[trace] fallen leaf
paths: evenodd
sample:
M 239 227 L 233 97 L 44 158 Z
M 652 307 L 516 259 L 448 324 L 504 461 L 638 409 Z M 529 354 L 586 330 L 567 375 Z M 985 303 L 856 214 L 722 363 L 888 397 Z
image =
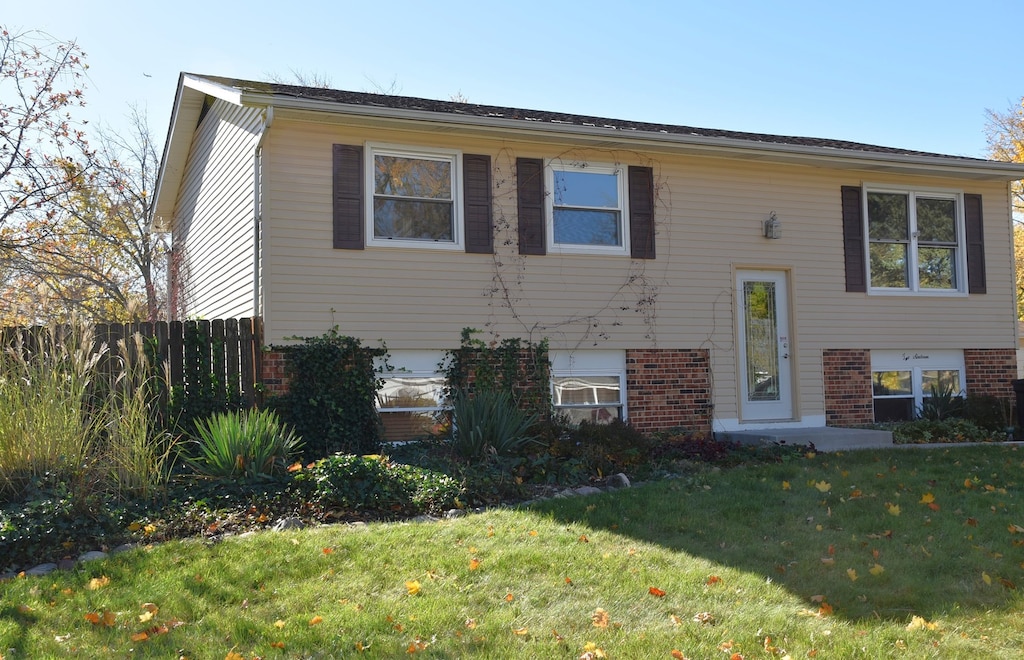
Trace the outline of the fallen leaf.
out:
M 1011 524 L 1007 527 L 1010 534 L 1024 533 L 1024 527 L 1015 524 Z
M 474 571 L 478 569 L 481 564 L 480 560 L 474 557 L 470 560 L 469 565 L 469 570 Z
M 823 601 L 820 605 L 819 609 L 818 614 L 823 617 L 831 615 L 834 611 L 833 607 L 829 604 Z
M 846 572 L 848 576 L 851 581 L 855 581 L 859 578 L 858 577 L 856 570 L 852 568 L 848 568 Z
M 791 490 L 791 485 L 789 481 L 782 481 L 782 489 L 785 490 Z
M 322 549 L 323 554 L 325 555 L 329 555 L 333 553 L 334 552 L 333 548 L 327 547 L 326 547 Z
M 894 504 L 890 502 L 886 502 L 885 506 L 888 513 L 894 516 L 900 516 L 900 509 L 899 505 Z
M 309 626 L 313 626 L 321 624 L 323 622 L 323 618 L 321 616 L 317 615 L 310 619 L 310 620 L 308 624 Z
M 885 571 L 884 567 L 877 563 L 875 563 L 870 569 L 869 567 L 869 572 L 874 576 L 879 576 Z
M 823 480 L 814 483 L 815 488 L 820 492 L 825 493 L 831 491 L 831 484 Z
M 276 648 L 281 650 L 285 650 L 285 645 L 283 641 L 277 641 L 275 642 L 271 642 L 270 645 L 272 648 Z
M 420 593 L 421 589 L 421 583 L 417 580 L 405 581 L 405 586 L 407 590 L 408 595 L 414 596 Z
M 529 632 L 527 627 L 522 627 L 520 628 L 515 628 L 512 632 L 516 635 L 523 636 L 528 635 L 528 631 Z
M 682 652 L 676 649 L 672 649 L 670 653 L 671 657 L 677 660 L 688 660 Z
M 110 585 L 110 578 L 106 576 L 102 576 L 102 577 L 90 579 L 87 585 L 88 589 L 93 590 L 97 590 L 106 586 Z
M 923 504 L 927 504 L 934 503 L 935 499 L 933 494 L 929 492 L 922 495 L 921 500 L 920 498 L 919 503 Z
M 982 574 L 982 578 L 986 585 L 991 585 L 992 581 L 991 577 L 986 573 L 988 572 L 983 572 Z
M 465 627 L 469 629 L 474 629 L 477 627 L 477 623 L 475 619 L 471 618 L 467 618 L 464 623 Z
M 583 543 L 587 543 L 590 541 L 589 540 L 586 534 L 581 534 L 578 539 L 579 542 Z
M 665 596 L 666 592 L 658 588 L 651 586 L 649 590 L 650 595 L 661 598 Z
M 145 631 L 141 631 L 143 632 L 133 633 L 130 637 L 131 642 L 139 642 L 148 640 L 149 636 Z
M 286 625 L 284 621 L 279 619 L 280 620 L 275 621 L 273 625 L 277 628 L 279 629 L 283 629 Z
M 830 566 L 834 565 L 835 561 L 836 560 L 832 557 L 824 557 L 820 558 L 820 560 L 823 565 Z
M 707 579 L 705 584 L 709 586 L 723 582 L 719 576 L 715 575 L 710 575 Z
M 977 527 L 978 523 L 977 519 L 973 518 L 974 517 L 970 517 L 966 519 L 965 524 L 969 526 L 976 527 Z
M 153 618 L 154 614 L 150 611 L 146 611 L 139 615 L 138 616 L 138 620 L 143 623 L 149 621 Z
M 514 600 L 514 595 L 511 593 L 507 593 L 503 599 L 507 602 L 513 602 Z
M 609 623 L 609 614 L 602 608 L 597 608 L 590 618 L 592 618 L 593 626 L 601 628 L 607 628 Z
M 910 623 L 906 627 L 907 630 L 914 630 L 921 629 L 934 630 L 938 628 L 936 623 L 927 621 L 923 618 L 915 615 L 912 618 Z

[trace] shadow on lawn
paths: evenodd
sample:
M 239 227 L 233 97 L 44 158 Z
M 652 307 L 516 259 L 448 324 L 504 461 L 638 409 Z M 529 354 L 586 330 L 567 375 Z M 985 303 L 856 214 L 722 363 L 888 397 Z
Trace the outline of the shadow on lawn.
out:
M 562 521 L 582 523 L 772 580 L 817 609 L 814 595 L 825 595 L 839 617 L 854 620 L 879 618 L 904 621 L 915 615 L 929 619 L 949 612 L 1009 608 L 1021 602 L 1016 585 L 1024 586 L 1024 530 L 1014 535 L 1013 524 L 1024 525 L 1019 478 L 1024 457 L 1014 448 L 994 447 L 918 451 L 888 450 L 826 455 L 784 464 L 750 466 L 683 479 L 663 481 L 595 497 L 543 502 L 532 508 Z

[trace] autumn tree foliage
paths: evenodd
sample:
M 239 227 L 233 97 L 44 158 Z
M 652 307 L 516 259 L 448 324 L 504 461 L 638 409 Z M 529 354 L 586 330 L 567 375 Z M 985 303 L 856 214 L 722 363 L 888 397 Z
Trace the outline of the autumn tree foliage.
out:
M 53 218 L 68 195 L 76 192 L 89 177 L 92 153 L 81 125 L 73 120 L 72 109 L 84 106 L 84 75 L 87 68 L 82 50 L 73 42 L 62 42 L 38 31 L 11 32 L 0 26 L 0 229 L 35 218 Z M 21 246 L 5 236 L 0 238 L 0 250 L 10 250 Z
M 44 323 L 80 317 L 101 321 L 158 320 L 164 308 L 163 279 L 164 251 L 162 241 L 148 229 L 158 159 L 145 116 L 133 108 L 127 132 L 96 130 L 91 145 L 80 123 L 75 123 L 73 110 L 84 105 L 82 78 L 87 68 L 83 54 L 74 42 L 65 43 L 38 32 L 3 32 L 0 44 L 4 54 L 0 79 L 0 203 L 0 326 Z
M 1019 102 L 1003 113 L 987 109 L 986 135 L 990 157 L 998 160 L 1010 162 L 1024 162 L 1024 97 Z M 1024 318 L 1024 182 L 1015 181 L 1011 188 L 1014 218 L 1014 249 L 1016 268 L 1016 283 L 1018 318 Z

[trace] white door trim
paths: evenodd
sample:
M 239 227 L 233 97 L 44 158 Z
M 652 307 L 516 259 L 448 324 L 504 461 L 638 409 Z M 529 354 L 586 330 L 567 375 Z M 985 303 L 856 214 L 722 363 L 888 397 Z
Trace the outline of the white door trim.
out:
M 790 323 L 789 273 L 785 270 L 763 269 L 737 269 L 736 274 L 737 363 L 738 381 L 739 415 L 741 422 L 770 422 L 796 419 L 793 380 L 792 337 Z M 759 318 L 748 319 L 748 305 Z

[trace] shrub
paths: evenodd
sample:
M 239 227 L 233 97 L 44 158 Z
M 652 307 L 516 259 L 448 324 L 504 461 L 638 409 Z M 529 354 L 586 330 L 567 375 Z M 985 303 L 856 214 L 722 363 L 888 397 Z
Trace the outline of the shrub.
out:
M 969 395 L 965 403 L 964 418 L 983 428 L 987 429 L 993 432 L 1004 432 L 1009 427 L 1014 426 L 1014 404 L 1012 400 L 989 395 Z
M 376 396 L 380 383 L 375 370 L 374 357 L 386 357 L 386 350 L 363 347 L 358 339 L 340 335 L 335 327 L 321 337 L 303 338 L 303 344 L 281 347 L 287 359 L 286 367 L 290 377 L 289 392 L 270 401 L 269 405 L 305 439 L 304 456 L 309 461 L 337 453 L 369 454 L 379 450 L 382 431 L 376 404 Z
M 917 416 L 922 419 L 937 421 L 946 419 L 963 417 L 966 408 L 964 398 L 950 386 L 937 387 L 932 385 L 930 389 L 930 396 L 924 398 Z
M 651 438 L 642 433 L 626 422 L 616 419 L 606 424 L 602 424 L 583 421 L 574 429 L 562 434 L 551 446 L 550 453 L 562 459 L 580 459 L 587 471 L 597 476 L 603 476 L 629 470 L 646 461 L 652 445 Z
M 186 463 L 200 474 L 207 476 L 238 480 L 244 480 L 284 473 L 290 461 L 301 447 L 303 441 L 290 429 L 281 423 L 275 413 L 269 410 L 224 412 L 196 422 L 198 453 L 185 458 Z
M 992 431 L 987 430 L 968 420 L 957 418 L 949 418 L 940 420 L 922 419 L 905 422 L 888 424 L 879 426 L 892 431 L 894 443 L 899 444 L 946 443 L 969 442 L 986 442 L 995 439 L 1003 439 L 1003 433 L 997 431 L 995 437 Z
M 296 482 L 307 487 L 313 501 L 325 507 L 340 507 L 354 511 L 368 510 L 387 513 L 412 513 L 433 512 L 452 507 L 463 489 L 454 479 L 440 472 L 414 466 L 390 462 L 387 457 L 374 455 L 360 456 L 338 454 L 315 462 L 312 467 L 297 474 Z
M 502 456 L 518 454 L 525 446 L 539 442 L 530 430 L 537 420 L 537 415 L 524 412 L 517 407 L 510 394 L 504 391 L 481 390 L 470 396 L 458 394 L 453 403 L 450 443 L 455 453 L 466 459 L 480 459 L 490 453 Z

